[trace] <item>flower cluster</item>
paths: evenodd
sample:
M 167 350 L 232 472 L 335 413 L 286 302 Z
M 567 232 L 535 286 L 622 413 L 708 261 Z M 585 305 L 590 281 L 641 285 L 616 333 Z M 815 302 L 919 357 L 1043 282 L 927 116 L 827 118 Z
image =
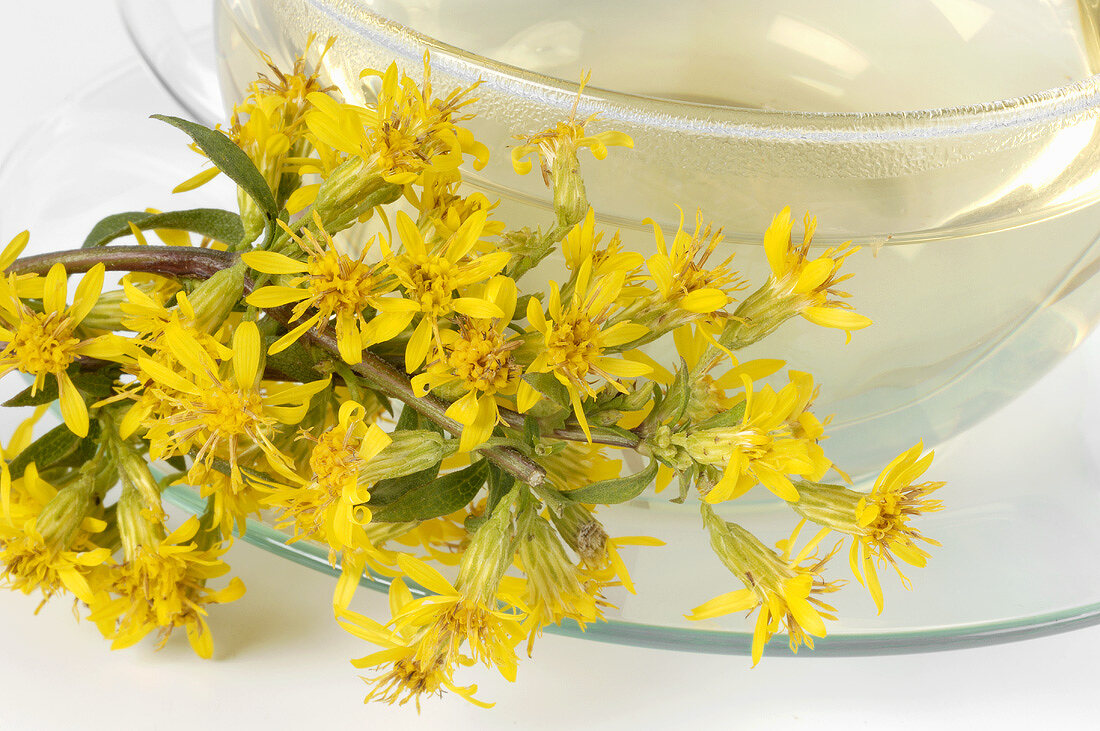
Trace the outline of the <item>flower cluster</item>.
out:
M 327 83 L 320 65 L 332 42 L 250 86 L 224 133 L 174 119 L 214 167 L 178 187 L 187 190 L 222 172 L 239 184 L 238 212 L 202 209 L 106 219 L 94 228 L 105 242 L 132 234 L 141 246 L 114 248 L 111 267 L 127 269 L 117 288 L 104 291 L 105 269 L 96 247 L 20 259 L 29 237 L 20 233 L 0 254 L 0 375 L 22 373 L 29 385 L 6 405 L 35 408 L 0 453 L 0 582 L 23 593 L 71 597 L 116 649 L 182 629 L 200 657 L 214 653 L 209 606 L 238 599 L 245 589 L 224 560 L 233 536 L 259 517 L 288 532 L 287 540 L 317 542 L 341 571 L 332 602 L 341 627 L 380 648 L 354 663 L 367 671 L 368 699 L 406 704 L 447 690 L 482 704 L 459 674 L 480 663 L 514 680 L 521 642 L 528 651 L 547 625 L 602 622 L 625 592 L 653 590 L 628 572 L 629 554 L 663 545 L 653 536 L 610 536 L 597 512 L 676 482 L 675 502 L 696 499 L 713 553 L 744 586 L 697 606 L 688 617 L 707 622 L 734 612 L 755 612 L 753 664 L 772 635 L 785 631 L 792 648 L 812 644 L 836 615 L 822 597 L 842 584 L 824 577 L 828 559 L 849 539 L 851 570 L 882 610 L 878 566 L 923 566 L 929 557 L 917 520 L 942 505 L 928 497 L 942 483 L 916 482 L 932 463 L 919 443 L 892 462 L 868 491 L 822 482 L 830 472 L 848 479 L 824 452 L 828 422 L 812 411 L 820 387 L 811 375 L 773 359 L 738 361 L 736 352 L 797 317 L 849 333 L 871 323 L 847 304 L 842 267 L 856 249 L 846 245 L 809 257 L 815 222 L 808 217 L 802 246 L 792 246 L 790 211 L 781 212 L 762 238 L 771 276 L 750 294 L 720 231 L 697 215 L 693 229 L 654 226 L 646 257 L 617 232 L 604 231 L 584 192 L 579 151 L 604 159 L 612 147 L 632 148 L 631 138 L 579 113 L 581 93 L 567 121 L 520 137 L 511 159 L 519 175 L 538 165 L 553 194 L 554 220 L 533 229 L 497 219 L 497 202 L 463 183 L 462 165 L 483 166 L 490 151 L 467 129 L 477 85 L 436 94 L 427 57 L 417 79 L 395 66 L 361 74 L 369 104 L 349 105 Z M 758 486 L 780 498 L 801 519 L 793 535 L 774 550 L 716 512 Z M 350 609 L 355 590 L 368 574 L 387 578 L 392 616 L 383 622 Z M 162 505 L 168 490 L 195 489 L 206 509 L 176 526 Z M 553 280 L 536 281 L 529 273 L 552 255 L 565 264 Z M 795 538 L 808 522 L 818 532 L 796 552 Z M 53 402 L 63 423 L 40 429 Z M 819 557 L 818 546 L 835 533 L 838 547 Z M 147 228 L 169 245 L 148 244 Z

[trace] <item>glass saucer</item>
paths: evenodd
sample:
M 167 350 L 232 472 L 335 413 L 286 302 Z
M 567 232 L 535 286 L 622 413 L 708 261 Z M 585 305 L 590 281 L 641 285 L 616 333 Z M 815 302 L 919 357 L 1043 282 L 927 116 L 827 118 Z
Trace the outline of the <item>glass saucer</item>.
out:
M 948 481 L 941 493 L 948 509 L 920 520 L 925 534 L 942 542 L 926 568 L 909 572 L 915 590 L 907 592 L 893 576 L 883 575 L 887 611 L 878 617 L 867 593 L 854 583 L 835 596 L 840 619 L 806 656 L 923 652 L 1023 639 L 1100 623 L 1100 494 L 1100 389 L 1095 374 L 1100 366 L 1100 338 L 1092 337 L 1033 387 L 991 417 L 939 447 L 929 478 Z M 225 204 L 236 199 L 224 179 L 194 192 L 175 196 L 168 191 L 201 167 L 178 130 L 145 118 L 149 113 L 184 114 L 145 70 L 132 65 L 108 76 L 104 82 L 36 124 L 0 166 L 0 239 L 30 227 L 32 252 L 78 247 L 91 227 L 102 215 L 149 206 L 167 209 Z M 607 622 L 591 625 L 583 635 L 573 624 L 550 630 L 595 640 L 698 652 L 747 654 L 751 640 L 752 622 L 738 616 L 698 623 L 688 622 L 682 615 L 710 597 L 740 587 L 710 553 L 695 509 L 648 498 L 602 512 L 612 535 L 653 535 L 669 542 L 665 548 L 625 548 L 623 555 L 638 588 L 637 596 L 613 589 Z M 727 508 L 727 514 L 769 541 L 784 537 L 794 523 L 791 512 L 766 496 L 751 494 Z M 303 543 L 286 546 L 283 533 L 253 521 L 243 539 L 293 561 L 332 573 L 324 548 Z M 176 504 L 196 511 L 201 506 L 193 491 L 174 487 L 167 495 Z M 1068 337 L 1079 337 L 1089 323 L 1066 323 Z M 850 578 L 843 558 L 834 564 L 832 578 Z M 787 653 L 786 644 L 778 640 L 769 645 L 768 654 Z M 363 586 L 384 591 L 384 582 L 365 578 Z

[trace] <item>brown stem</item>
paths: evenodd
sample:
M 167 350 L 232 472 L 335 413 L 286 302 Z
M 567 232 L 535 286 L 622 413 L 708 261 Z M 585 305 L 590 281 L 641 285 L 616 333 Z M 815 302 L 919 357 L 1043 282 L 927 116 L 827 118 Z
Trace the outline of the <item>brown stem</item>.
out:
M 236 255 L 210 249 L 160 246 L 115 246 L 91 249 L 83 249 L 41 254 L 18 259 L 8 267 L 8 272 L 18 274 L 46 274 L 55 263 L 62 263 L 69 274 L 86 272 L 96 264 L 102 263 L 108 271 L 133 271 L 171 276 L 187 276 L 206 278 L 234 264 L 237 259 Z

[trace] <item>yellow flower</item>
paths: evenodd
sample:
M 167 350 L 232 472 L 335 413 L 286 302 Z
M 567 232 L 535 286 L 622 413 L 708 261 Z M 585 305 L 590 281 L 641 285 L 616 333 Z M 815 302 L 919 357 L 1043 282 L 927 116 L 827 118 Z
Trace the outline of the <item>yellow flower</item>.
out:
M 489 215 L 500 203 L 499 199 L 491 202 L 482 192 L 472 192 L 465 196 L 459 195 L 462 175 L 457 170 L 444 173 L 425 171 L 421 177 L 422 190 L 418 196 L 412 187 L 405 188 L 405 197 L 417 209 L 420 220 L 429 220 L 434 227 L 435 236 L 442 241 L 450 239 L 472 215 L 481 211 Z M 481 236 L 497 236 L 504 232 L 505 224 L 501 221 L 487 220 Z
M 469 702 L 484 708 L 493 706 L 475 698 L 477 685 L 459 686 L 454 680 L 454 672 L 458 666 L 466 664 L 465 658 L 454 653 L 450 636 L 437 634 L 417 640 L 420 633 L 412 629 L 390 629 L 370 618 L 343 608 L 337 608 L 336 615 L 341 626 L 352 635 L 383 648 L 379 651 L 351 662 L 357 668 L 387 668 L 376 676 L 362 679 L 371 686 L 365 699 L 401 705 L 413 700 L 419 712 L 421 696 L 441 695 L 444 690 L 455 693 Z M 403 580 L 399 578 L 391 582 L 389 593 L 391 611 L 396 617 L 415 601 Z
M 125 551 L 125 562 L 111 569 L 111 580 L 107 588 L 114 598 L 102 594 L 93 604 L 90 617 L 112 642 L 112 649 L 121 649 L 137 643 L 151 632 L 159 631 L 161 647 L 177 627 L 184 627 L 194 653 L 208 660 L 213 653 L 213 640 L 205 618 L 207 604 L 234 602 L 245 593 L 244 583 L 235 576 L 224 589 L 213 591 L 206 586 L 206 581 L 224 575 L 230 568 L 220 559 L 229 545 L 201 549 L 194 540 L 199 528 L 199 519 L 193 516 L 169 535 L 158 540 L 151 525 L 129 532 L 128 527 L 135 521 L 143 521 L 141 517 L 124 518 L 119 515 Z
M 6 512 L 4 521 L 0 521 L 0 583 L 26 594 L 36 590 L 41 592 L 44 602 L 56 594 L 66 590 L 85 603 L 91 602 L 98 590 L 98 575 L 95 570 L 110 557 L 111 550 L 94 546 L 89 539 L 91 533 L 102 531 L 106 524 L 91 516 L 96 507 L 93 480 L 81 479 L 74 485 L 58 490 L 39 478 L 35 466 L 29 465 L 22 478 L 21 495 L 15 502 L 22 508 L 22 521 L 12 521 L 13 513 Z
M 740 497 L 758 482 L 785 501 L 797 502 L 799 493 L 787 475 L 806 475 L 818 480 L 831 465 L 820 453 L 815 440 L 805 435 L 795 437 L 790 422 L 798 423 L 799 414 L 795 410 L 800 404 L 800 388 L 806 388 L 805 380 L 792 380 L 777 393 L 768 385 L 755 392 L 750 377 L 742 373 L 746 402 L 740 423 L 732 426 L 702 429 L 673 437 L 673 442 L 683 446 L 692 459 L 699 464 L 725 465 L 722 478 L 703 497 L 710 504 Z
M 816 547 L 829 531 L 824 529 L 808 542 L 796 556 L 791 556 L 792 547 L 801 527 L 801 522 L 788 540 L 781 542 L 782 554 L 776 554 L 742 527 L 720 520 L 705 503 L 703 507 L 704 521 L 710 533 L 712 548 L 731 572 L 743 580 L 746 588 L 721 595 L 698 606 L 686 617 L 691 620 L 704 620 L 736 612 L 759 610 L 753 636 L 752 651 L 753 666 L 760 661 L 764 647 L 771 637 L 783 627 L 788 632 L 790 649 L 794 652 L 803 644 L 813 649 L 813 637 L 824 637 L 827 632 L 823 619 L 835 620 L 834 609 L 815 595 L 836 591 L 841 585 L 836 582 L 826 582 L 821 575 L 824 565 L 835 553 L 839 545 L 823 558 L 816 557 Z
M 652 283 L 656 285 L 660 303 L 668 304 L 686 313 L 708 315 L 722 309 L 732 301 L 732 293 L 747 286 L 737 272 L 731 269 L 732 255 L 708 269 L 708 261 L 722 240 L 721 230 L 712 233 L 710 225 L 703 226 L 701 212 L 697 210 L 695 230 L 690 236 L 684 229 L 684 216 L 681 208 L 679 227 L 669 248 L 661 228 L 651 219 L 646 219 L 653 227 L 659 251 L 646 261 Z M 648 303 L 647 307 L 654 307 L 658 303 Z M 681 314 L 680 321 L 689 321 Z
M 98 263 L 85 274 L 75 290 L 72 305 L 66 305 L 67 272 L 61 263 L 52 266 L 41 285 L 43 312 L 36 311 L 23 302 L 19 293 L 25 290 L 25 284 L 12 275 L 0 280 L 0 338 L 7 343 L 0 353 L 0 376 L 18 370 L 34 377 L 34 390 L 43 388 L 47 374 L 55 377 L 59 387 L 61 412 L 66 424 L 72 432 L 83 437 L 89 433 L 88 409 L 83 397 L 65 370 L 80 356 L 109 357 L 118 350 L 111 335 L 82 340 L 77 329 L 96 302 L 102 289 L 104 266 Z
M 938 542 L 922 535 L 909 521 L 923 514 L 943 510 L 942 502 L 928 497 L 943 486 L 944 482 L 928 482 L 913 484 L 929 467 L 933 459 L 933 451 L 921 458 L 923 445 L 919 443 L 897 457 L 881 471 L 870 493 L 860 493 L 838 485 L 800 483 L 799 490 L 804 500 L 791 505 L 802 517 L 853 537 L 848 558 L 854 577 L 866 586 L 881 614 L 884 603 L 876 566 L 892 565 L 907 589 L 912 588 L 909 579 L 902 573 L 898 559 L 912 566 L 924 567 L 930 554 L 919 545 L 920 541 L 937 546 Z
M 634 584 L 619 549 L 628 546 L 644 546 L 655 547 L 665 545 L 664 541 L 648 536 L 628 536 L 610 537 L 589 506 L 572 503 L 563 508 L 560 515 L 551 511 L 550 517 L 562 538 L 579 557 L 587 580 L 596 580 L 607 586 L 618 583 L 631 593 L 636 593 Z
M 416 310 L 414 304 L 400 298 L 382 296 L 395 289 L 396 282 L 386 280 L 384 264 L 368 264 L 364 261 L 370 243 L 357 258 L 352 258 L 338 249 L 318 218 L 314 213 L 314 220 L 324 244 L 306 229 L 303 237 L 295 234 L 283 224 L 284 229 L 308 257 L 305 262 L 271 251 L 254 251 L 241 255 L 246 264 L 257 271 L 273 275 L 292 276 L 286 284 L 260 287 L 245 299 L 251 305 L 263 308 L 278 307 L 293 303 L 292 319 L 303 321 L 269 347 L 269 353 L 277 353 L 288 347 L 310 329 L 318 325 L 323 332 L 334 316 L 337 341 L 341 356 L 346 363 L 357 364 L 362 360 L 362 351 L 369 345 L 391 339 L 406 328 Z M 372 317 L 365 316 L 365 311 L 378 312 Z
M 468 118 L 461 115 L 461 110 L 473 101 L 468 95 L 477 85 L 452 91 L 443 98 L 432 98 L 430 58 L 424 54 L 424 83 L 419 87 L 412 78 L 399 72 L 395 62 L 384 72 L 366 69 L 360 77 L 377 77 L 379 81 L 376 103 L 365 107 L 339 103 L 322 93 L 312 93 L 307 97 L 314 107 L 306 116 L 306 123 L 316 142 L 374 166 L 386 181 L 400 186 L 415 183 L 425 171 L 446 172 L 456 169 L 462 162 L 464 153 L 475 156 L 474 169 L 480 169 L 488 162 L 488 148 L 475 141 L 470 131 L 456 124 Z
M 516 174 L 525 175 L 532 169 L 532 163 L 526 158 L 533 154 L 538 156 L 544 181 L 548 186 L 555 161 L 564 156 L 573 157 L 580 148 L 589 148 L 597 161 L 606 158 L 609 146 L 620 146 L 633 149 L 633 141 L 628 134 L 617 131 L 608 131 L 592 134 L 587 133 L 587 125 L 598 119 L 599 114 L 593 114 L 583 120 L 577 120 L 577 109 L 581 95 L 591 76 L 586 73 L 582 78 L 568 121 L 558 123 L 554 127 L 530 136 L 515 136 L 523 143 L 513 148 L 511 155 L 512 164 Z
M 183 394 L 162 383 L 155 387 L 147 387 L 139 362 L 141 358 L 150 358 L 165 369 L 175 372 L 185 370 L 168 344 L 166 333 L 168 329 L 185 331 L 210 360 L 223 360 L 231 357 L 233 351 L 222 344 L 220 333 L 212 335 L 195 327 L 197 316 L 186 294 L 182 292 L 175 293 L 176 307 L 170 309 L 139 287 L 123 279 L 123 286 L 126 299 L 119 305 L 126 316 L 122 321 L 122 325 L 135 333 L 134 337 L 122 340 L 119 358 L 124 372 L 135 377 L 134 381 L 119 387 L 117 395 L 100 403 L 128 398 L 134 401 L 119 424 L 120 437 L 127 438 L 149 419 L 158 420 L 175 414 L 177 401 Z
M 519 538 L 517 553 L 517 567 L 526 575 L 524 580 L 508 576 L 502 582 L 516 582 L 514 592 L 521 596 L 528 613 L 523 626 L 528 638 L 528 655 L 530 657 L 534 640 L 542 632 L 542 628 L 550 624 L 560 625 L 564 617 L 576 621 L 583 631 L 586 624 L 603 619 L 602 608 L 606 603 L 600 593 L 607 583 L 594 577 L 582 567 L 574 566 L 567 556 L 551 524 L 536 514 L 527 516 Z
M 449 690 L 478 705 L 490 706 L 475 699 L 476 686 L 459 687 L 453 680 L 455 668 L 478 662 L 497 668 L 506 679 L 514 682 L 516 671 L 515 647 L 524 633 L 514 614 L 492 608 L 484 601 L 467 595 L 424 562 L 402 553 L 398 557 L 401 568 L 409 578 L 433 594 L 414 600 L 400 578 L 391 583 L 392 631 L 367 618 L 344 610 L 336 612 L 344 628 L 356 636 L 381 646 L 382 650 L 352 662 L 358 668 L 389 667 L 374 678 L 364 678 L 372 688 L 365 699 L 402 704 L 414 699 L 418 706 L 421 695 Z
M 446 415 L 464 425 L 459 446 L 460 451 L 470 451 L 486 441 L 491 435 L 499 420 L 497 395 L 506 396 L 516 395 L 520 412 L 525 411 L 538 399 L 531 386 L 521 379 L 521 367 L 513 360 L 513 352 L 522 342 L 517 338 L 506 339 L 504 331 L 512 319 L 517 302 L 517 289 L 513 280 L 499 275 L 487 283 L 479 299 L 492 303 L 503 315 L 497 318 L 465 318 L 458 331 L 446 331 L 441 334 L 444 345 L 444 357 L 429 365 L 426 372 L 412 378 L 413 389 L 419 395 L 454 382 L 466 392 L 448 407 Z
M 189 333 L 170 324 L 165 331 L 166 342 L 181 367 L 181 371 L 173 371 L 150 357 L 139 357 L 139 365 L 144 378 L 151 382 L 146 388 L 167 388 L 179 394 L 165 399 L 172 405 L 172 413 L 149 423 L 146 437 L 150 443 L 150 456 L 154 459 L 192 453 L 197 477 L 212 467 L 215 459 L 227 459 L 234 483 L 243 480 L 238 458 L 246 446 L 253 445 L 261 449 L 270 467 L 284 474 L 290 472 L 287 460 L 270 439 L 276 424 L 296 424 L 303 418 L 311 398 L 329 384 L 327 379 L 292 385 L 260 381 L 261 348 L 259 331 L 254 322 L 242 322 L 234 333 L 231 356 L 220 364 L 216 363 Z M 232 375 L 221 375 L 224 369 Z
M 328 90 L 320 82 L 319 67 L 336 39 L 330 39 L 323 48 L 312 72 L 307 72 L 306 56 L 313 40 L 312 36 L 307 43 L 307 52 L 297 57 L 289 74 L 281 71 L 264 52 L 259 54 L 268 67 L 270 75 L 260 74 L 257 79 L 248 85 L 247 93 L 242 101 L 234 105 L 227 136 L 245 152 L 263 175 L 274 192 L 279 190 L 281 176 L 290 163 L 287 157 L 304 152 L 298 148 L 306 130 L 304 121 L 306 112 L 312 107 L 307 97 L 313 93 L 323 93 Z M 201 186 L 218 175 L 220 170 L 212 168 L 199 173 L 175 188 L 174 192 L 182 192 Z
M 864 532 L 853 541 L 850 553 L 850 562 L 854 573 L 861 583 L 865 580 L 881 614 L 883 600 L 875 565 L 876 560 L 881 565 L 888 563 L 896 570 L 907 588 L 911 588 L 908 580 L 902 573 L 894 556 L 912 566 L 924 568 L 929 555 L 916 541 L 921 541 L 938 546 L 939 542 L 925 537 L 908 523 L 911 518 L 925 513 L 943 510 L 942 502 L 928 499 L 928 495 L 942 487 L 946 483 L 936 482 L 912 483 L 926 471 L 933 459 L 933 451 L 922 457 L 923 443 L 918 443 L 892 461 L 879 475 L 870 494 L 862 497 L 856 507 L 856 522 Z
M 719 357 L 705 360 L 716 352 L 710 349 L 714 340 L 698 322 L 695 326 L 685 325 L 673 330 L 673 340 L 677 355 L 683 360 L 691 376 L 689 402 L 682 419 L 688 423 L 699 423 L 728 410 L 745 400 L 745 392 L 741 390 L 743 384 L 742 376 L 747 376 L 753 382 L 766 378 L 782 368 L 785 362 L 777 359 L 756 359 L 740 362 L 730 353 L 720 353 Z M 633 350 L 626 352 L 632 359 L 647 363 L 653 368 L 651 379 L 669 387 L 674 383 L 676 375 L 641 351 Z M 710 372 L 725 362 L 722 356 L 729 358 L 727 370 L 718 377 Z M 732 389 L 738 389 L 732 394 L 726 393 Z
M 570 230 L 562 242 L 562 250 L 566 265 L 572 272 L 577 272 L 585 260 L 591 259 L 593 263 L 593 274 L 596 278 L 616 272 L 626 272 L 630 282 L 632 273 L 641 267 L 645 260 L 641 253 L 624 250 L 617 231 L 605 247 L 599 247 L 604 234 L 595 230 L 595 210 L 589 207 L 584 219 Z
M 804 223 L 804 239 L 801 247 L 793 247 L 791 239 L 792 223 L 788 206 L 775 217 L 765 234 L 764 248 L 772 274 L 768 284 L 773 298 L 788 300 L 802 317 L 821 326 L 844 330 L 850 341 L 851 331 L 869 326 L 872 322 L 869 318 L 851 311 L 850 305 L 840 299 L 850 295 L 836 289 L 837 285 L 849 278 L 852 274 L 840 275 L 841 266 L 847 257 L 859 250 L 848 242 L 825 251 L 816 259 L 808 260 L 808 254 L 817 223 L 816 219 L 807 214 Z
M 563 306 L 558 285 L 552 281 L 548 302 L 549 319 L 545 316 L 540 302 L 533 298 L 528 302 L 527 315 L 532 331 L 541 334 L 540 351 L 528 368 L 527 373 L 551 373 L 567 389 L 577 419 L 590 441 L 591 435 L 581 402 L 584 396 L 595 397 L 602 386 L 598 379 L 625 393 L 626 389 L 617 379 L 621 377 L 632 378 L 648 374 L 651 368 L 646 364 L 611 356 L 608 351 L 644 336 L 649 331 L 644 325 L 626 321 L 608 325 L 615 312 L 614 305 L 624 287 L 625 273 L 619 272 L 592 280 L 592 260 L 588 259 L 579 268 L 573 293 L 567 305 Z
M 403 212 L 397 212 L 396 223 L 404 248 L 404 253 L 392 255 L 384 243 L 390 269 L 397 277 L 407 296 L 421 313 L 421 317 L 407 344 L 405 358 L 407 372 L 414 372 L 424 361 L 434 340 L 441 357 L 443 344 L 440 334 L 440 320 L 456 313 L 476 318 L 500 318 L 505 314 L 499 307 L 483 297 L 461 296 L 461 291 L 473 284 L 487 281 L 502 270 L 511 256 L 507 252 L 497 251 L 469 260 L 465 259 L 482 235 L 486 222 L 486 212 L 482 210 L 472 214 L 446 243 L 441 251 L 428 247 L 415 223 Z
M 371 545 L 362 529 L 373 517 L 368 506 L 370 481 L 364 479 L 366 466 L 393 440 L 376 424 L 366 425 L 363 406 L 353 401 L 345 401 L 339 408 L 338 423 L 315 437 L 304 431 L 302 437 L 314 442 L 308 461 L 308 478 L 298 478 L 293 484 L 275 489 L 263 502 L 282 511 L 277 523 L 279 527 L 294 526 L 293 541 L 310 538 L 323 541 L 334 551 L 366 548 Z

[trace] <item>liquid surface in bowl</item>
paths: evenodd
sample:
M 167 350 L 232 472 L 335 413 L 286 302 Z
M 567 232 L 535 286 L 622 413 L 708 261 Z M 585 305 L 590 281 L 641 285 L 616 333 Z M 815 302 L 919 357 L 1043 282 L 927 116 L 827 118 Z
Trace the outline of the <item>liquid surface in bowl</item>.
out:
M 1010 401 L 1081 341 L 1100 310 L 1100 205 L 1100 143 L 1097 139 L 1097 103 L 1086 90 L 1066 110 L 1002 104 L 956 115 L 824 118 L 618 99 L 582 105 L 582 114 L 600 110 L 604 128 L 622 129 L 635 139 L 634 151 L 614 150 L 603 163 L 583 162 L 589 196 L 606 229 L 622 228 L 625 244 L 647 254 L 655 247 L 646 216 L 675 231 L 678 204 L 725 226 L 727 252 L 750 283 L 762 283 L 769 274 L 760 244 L 768 222 L 783 206 L 818 214 L 820 246 L 852 239 L 868 248 L 848 261 L 853 305 L 876 322 L 846 346 L 842 335 L 795 320 L 744 357 L 780 357 L 824 383 L 817 409 L 832 414 L 830 456 L 854 474 L 875 471 L 901 449 L 923 438 L 930 445 L 949 438 Z M 355 0 L 220 0 L 218 40 L 224 92 L 232 102 L 261 69 L 258 49 L 287 64 L 313 34 L 339 39 L 325 60 L 327 74 L 351 102 L 369 101 L 371 91 L 357 81 L 360 68 L 383 68 L 395 59 L 415 75 L 424 51 L 419 40 L 386 21 L 405 23 L 421 34 L 541 73 L 576 79 L 582 67 L 593 69 L 596 85 L 640 94 L 781 109 L 858 112 L 978 103 L 1056 88 L 1091 75 L 1096 44 L 1096 3 L 953 0 L 907 0 L 903 2 L 619 2 L 539 4 L 498 0 L 396 3 Z M 434 80 L 440 90 L 484 78 L 471 127 L 494 153 L 488 167 L 466 179 L 502 202 L 495 215 L 513 227 L 549 221 L 548 194 L 537 175 L 517 178 L 507 158 L 513 135 L 538 131 L 566 115 L 574 94 L 435 47 Z M 557 278 L 562 262 L 550 261 L 530 276 Z M 574 24 L 574 43 L 542 32 Z
M 551 3 L 535 0 L 383 0 L 363 3 L 373 11 L 470 53 L 565 80 L 575 80 L 583 69 L 595 69 L 597 86 L 638 95 L 729 106 L 804 111 L 889 111 L 960 106 L 1037 93 L 1097 73 L 1096 3 L 1092 0 L 906 0 L 899 2 L 855 0 L 771 0 L 767 2 L 731 2 L 727 0 L 561 0 Z

